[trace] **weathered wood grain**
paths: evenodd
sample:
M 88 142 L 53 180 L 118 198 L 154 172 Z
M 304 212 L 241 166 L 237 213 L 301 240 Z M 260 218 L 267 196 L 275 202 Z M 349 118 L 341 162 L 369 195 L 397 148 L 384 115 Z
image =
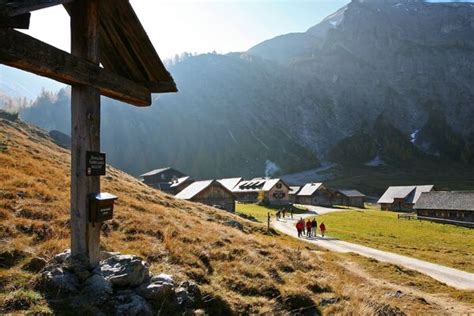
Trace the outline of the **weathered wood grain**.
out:
M 69 84 L 74 85 L 84 85 L 93 87 L 98 89 L 101 94 L 124 102 L 139 106 L 147 106 L 151 104 L 151 98 L 150 91 L 145 87 L 105 69 L 96 64 L 82 58 L 72 55 L 27 35 L 11 29 L 0 29 L 0 63 L 1 63 Z
M 128 0 L 101 0 L 99 5 L 101 14 L 100 23 L 100 62 L 107 69 L 141 84 L 145 84 L 153 93 L 177 92 L 176 84 L 159 57 L 154 47 L 134 11 Z M 64 7 L 69 11 L 69 4 Z
M 93 224 L 89 222 L 89 204 L 88 196 L 93 193 L 100 193 L 100 177 L 86 176 L 86 151 L 100 151 L 100 94 L 96 88 L 84 85 L 73 84 L 71 99 L 71 138 L 72 142 L 71 157 L 71 251 L 73 258 L 84 260 L 93 266 L 98 263 L 100 255 L 100 224 Z M 76 57 L 86 59 L 92 64 L 98 65 L 98 0 L 79 0 L 71 6 L 71 52 Z

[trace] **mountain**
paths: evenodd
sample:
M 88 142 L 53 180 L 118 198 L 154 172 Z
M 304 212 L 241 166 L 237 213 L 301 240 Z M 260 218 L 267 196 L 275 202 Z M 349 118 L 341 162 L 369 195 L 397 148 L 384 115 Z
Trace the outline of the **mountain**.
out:
M 195 282 L 202 292 L 202 302 L 196 307 L 204 310 L 206 315 L 269 314 L 287 315 L 301 310 L 301 315 L 316 315 L 334 312 L 349 314 L 401 314 L 402 310 L 413 313 L 439 314 L 447 308 L 438 300 L 431 300 L 419 287 L 436 284 L 435 294 L 454 292 L 459 297 L 467 293 L 456 292 L 412 271 L 400 272 L 400 268 L 372 261 L 372 269 L 392 269 L 405 280 L 408 275 L 416 280 L 417 295 L 407 293 L 395 300 L 386 294 L 388 282 L 395 289 L 401 288 L 399 281 L 389 281 L 367 269 L 367 263 L 358 261 L 355 256 L 318 251 L 309 244 L 303 247 L 297 240 L 266 231 L 266 225 L 252 222 L 235 215 L 203 205 L 180 200 L 144 185 L 126 173 L 108 166 L 106 175 L 101 182 L 103 190 L 118 195 L 119 199 L 115 205 L 113 219 L 102 224 L 101 235 L 101 250 L 139 255 L 148 263 L 150 272 L 171 274 L 177 284 L 189 280 Z M 110 295 L 89 298 L 86 304 L 79 299 L 85 293 L 78 293 L 74 285 L 52 296 L 40 286 L 40 271 L 46 262 L 56 262 L 52 257 L 69 247 L 69 191 L 70 153 L 57 146 L 45 131 L 10 117 L 0 119 L 0 265 L 0 313 L 19 315 L 30 314 L 53 315 L 75 314 L 116 314 L 107 309 L 116 302 L 110 302 Z M 184 314 L 171 302 L 163 300 L 153 305 L 153 314 L 179 315 Z M 114 288 L 113 295 L 128 293 Z M 66 283 L 56 271 L 54 277 Z M 450 296 L 451 304 L 461 303 Z M 71 290 L 73 299 L 66 300 Z M 186 314 L 194 314 L 188 309 Z
M 169 67 L 179 87 L 179 94 L 158 96 L 150 109 L 137 109 L 106 100 L 103 108 L 103 146 L 113 164 L 135 175 L 153 168 L 172 165 L 196 177 L 254 176 L 264 174 L 267 166 L 275 166 L 276 174 L 288 174 L 317 168 L 332 162 L 345 169 L 380 168 L 379 161 L 392 170 L 412 169 L 416 165 L 443 163 L 466 167 L 471 166 L 474 160 L 474 76 L 474 5 L 466 3 L 428 3 L 408 0 L 392 1 L 353 1 L 305 32 L 283 35 L 259 44 L 245 52 L 224 55 L 208 54 L 188 57 Z M 46 128 L 69 133 L 69 102 L 64 91 L 48 100 L 41 96 L 32 107 L 20 113 L 24 119 Z

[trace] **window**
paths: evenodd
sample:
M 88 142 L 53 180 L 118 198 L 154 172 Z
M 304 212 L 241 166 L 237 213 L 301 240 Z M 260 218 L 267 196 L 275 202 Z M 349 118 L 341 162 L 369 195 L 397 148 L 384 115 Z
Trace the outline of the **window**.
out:
M 281 189 L 282 188 L 282 184 L 281 183 L 277 183 L 276 186 L 277 189 Z

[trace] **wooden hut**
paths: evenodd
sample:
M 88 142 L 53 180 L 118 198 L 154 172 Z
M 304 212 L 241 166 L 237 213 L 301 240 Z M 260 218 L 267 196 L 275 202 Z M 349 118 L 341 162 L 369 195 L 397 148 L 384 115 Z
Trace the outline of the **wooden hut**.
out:
M 225 187 L 219 182 L 215 180 L 207 180 L 203 181 L 197 181 L 193 183 L 188 186 L 183 190 L 177 194 L 176 193 L 176 198 L 182 199 L 204 204 L 225 210 L 232 212 L 236 211 L 235 210 L 235 197 L 232 192 Z
M 351 206 L 360 208 L 364 208 L 365 206 L 364 204 L 366 200 L 366 195 L 365 195 L 357 190 L 337 190 L 335 191 L 335 195 L 333 198 L 333 203 L 335 204 L 347 206 Z
M 414 206 L 418 219 L 427 220 L 458 225 L 472 227 L 474 227 L 474 191 L 459 191 L 455 192 L 445 191 L 433 191 L 431 192 L 422 193 L 420 197 Z
M 301 204 L 311 205 L 326 206 L 332 206 L 332 192 L 321 183 L 307 183 L 299 191 L 296 196 L 296 203 Z
M 140 179 L 146 184 L 152 187 L 168 193 L 174 194 L 177 193 L 176 190 L 178 188 L 184 189 L 184 185 L 192 182 L 191 178 L 183 173 L 175 169 L 170 167 L 155 169 L 144 174 L 140 175 Z
M 255 179 L 242 181 L 232 190 L 239 202 L 248 203 L 255 203 L 261 201 L 269 204 L 270 205 L 288 205 L 290 201 L 289 194 L 290 187 L 282 179 L 260 178 L 253 178 Z
M 435 187 L 432 185 L 414 185 L 412 186 L 393 186 L 389 187 L 378 201 L 380 205 L 382 210 L 401 211 L 411 211 L 414 205 L 422 193 L 432 191 Z

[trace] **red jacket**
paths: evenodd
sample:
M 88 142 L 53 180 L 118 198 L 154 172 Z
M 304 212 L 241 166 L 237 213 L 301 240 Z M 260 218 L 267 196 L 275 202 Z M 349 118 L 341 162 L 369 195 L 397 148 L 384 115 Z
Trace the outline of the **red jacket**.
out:
M 297 229 L 302 230 L 304 227 L 304 222 L 302 222 L 301 220 L 297 222 L 296 227 Z
M 323 222 L 321 225 L 320 223 L 320 229 L 321 231 L 325 231 L 326 229 L 325 225 L 324 224 Z
M 306 224 L 306 228 L 309 230 L 311 230 L 312 226 L 311 221 L 307 221 Z

